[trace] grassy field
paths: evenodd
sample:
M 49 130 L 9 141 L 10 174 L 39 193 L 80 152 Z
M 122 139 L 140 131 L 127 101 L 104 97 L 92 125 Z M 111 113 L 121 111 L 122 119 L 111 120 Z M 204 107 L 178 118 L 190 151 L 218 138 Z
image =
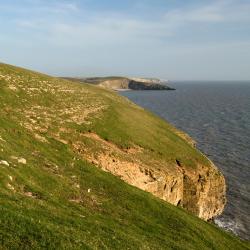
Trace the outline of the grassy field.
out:
M 96 141 L 84 135 L 93 133 L 121 150 L 127 150 L 136 146 L 144 149 L 134 155 L 144 164 L 148 163 L 159 168 L 173 164 L 177 158 L 188 168 L 195 168 L 198 164 L 209 165 L 209 160 L 176 134 L 176 129 L 155 116 L 114 93 L 94 86 L 77 84 L 0 63 L 0 210 L 0 249 L 224 249 L 250 249 L 249 244 L 188 213 L 182 209 L 161 200 L 148 193 L 127 184 L 118 178 L 99 169 L 83 156 L 91 151 L 93 155 L 105 150 Z M 81 146 L 83 153 L 77 151 L 76 144 Z M 125 157 L 117 154 L 115 157 Z

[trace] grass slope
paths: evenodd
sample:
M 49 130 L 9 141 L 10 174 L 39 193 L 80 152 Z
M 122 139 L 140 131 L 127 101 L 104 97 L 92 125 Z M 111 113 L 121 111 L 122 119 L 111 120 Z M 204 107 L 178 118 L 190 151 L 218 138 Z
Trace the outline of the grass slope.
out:
M 111 92 L 91 86 L 68 82 L 0 63 L 0 203 L 0 241 L 1 249 L 250 249 L 249 244 L 187 213 L 183 210 L 160 200 L 150 194 L 126 184 L 118 178 L 100 170 L 77 155 L 69 144 L 63 143 L 62 138 L 71 138 L 73 142 L 85 131 L 93 131 L 103 138 L 123 147 L 136 144 L 146 148 L 151 157 L 168 162 L 175 161 L 176 155 L 191 168 L 194 160 L 206 164 L 206 159 L 173 132 L 174 128 L 128 101 Z M 63 127 L 64 129 L 58 139 L 58 130 Z M 87 139 L 84 145 L 94 147 Z

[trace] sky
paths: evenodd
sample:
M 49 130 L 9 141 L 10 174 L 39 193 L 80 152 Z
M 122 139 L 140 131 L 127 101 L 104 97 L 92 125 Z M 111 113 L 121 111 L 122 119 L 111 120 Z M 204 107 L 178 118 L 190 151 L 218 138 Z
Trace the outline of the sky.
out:
M 109 0 L 5 0 L 0 0 L 0 61 L 6 63 L 28 68 L 45 73 L 58 76 L 99 76 L 116 75 L 142 77 L 155 77 L 172 80 L 250 80 L 250 0 Z

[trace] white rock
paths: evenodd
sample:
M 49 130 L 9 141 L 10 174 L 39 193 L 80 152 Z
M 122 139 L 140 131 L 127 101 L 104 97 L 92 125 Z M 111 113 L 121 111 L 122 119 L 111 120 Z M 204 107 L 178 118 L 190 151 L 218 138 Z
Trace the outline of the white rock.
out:
M 9 175 L 8 178 L 9 176 L 10 181 L 13 181 L 13 177 Z
M 16 189 L 12 186 L 12 185 L 8 183 L 7 186 L 9 189 L 14 190 Z
M 18 163 L 22 164 L 26 164 L 27 163 L 26 159 L 22 158 L 19 158 L 18 161 Z
M 5 160 L 1 160 L 0 163 L 2 165 L 9 166 L 9 163 L 6 161 Z
M 0 141 L 6 142 L 1 136 L 0 137 Z
M 9 87 L 8 85 L 9 89 L 14 90 L 12 91 L 17 91 L 17 88 L 13 85 L 9 85 Z
M 88 193 L 92 192 L 91 191 L 91 189 L 88 189 Z

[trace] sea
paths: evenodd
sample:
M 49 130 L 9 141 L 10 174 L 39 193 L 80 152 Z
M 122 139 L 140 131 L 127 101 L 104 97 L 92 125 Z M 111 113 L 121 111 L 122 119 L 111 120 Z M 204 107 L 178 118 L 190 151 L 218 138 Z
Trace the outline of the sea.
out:
M 242 82 L 238 81 L 232 82 L 205 82 L 201 81 L 191 82 L 170 82 L 170 86 L 177 89 L 174 91 L 124 91 L 119 94 L 125 96 L 137 104 L 151 111 L 187 133 L 197 142 L 197 148 L 206 154 L 217 166 L 225 176 L 227 185 L 227 204 L 222 215 L 218 217 L 214 220 L 217 225 L 233 233 L 246 240 L 250 240 L 250 82 Z

